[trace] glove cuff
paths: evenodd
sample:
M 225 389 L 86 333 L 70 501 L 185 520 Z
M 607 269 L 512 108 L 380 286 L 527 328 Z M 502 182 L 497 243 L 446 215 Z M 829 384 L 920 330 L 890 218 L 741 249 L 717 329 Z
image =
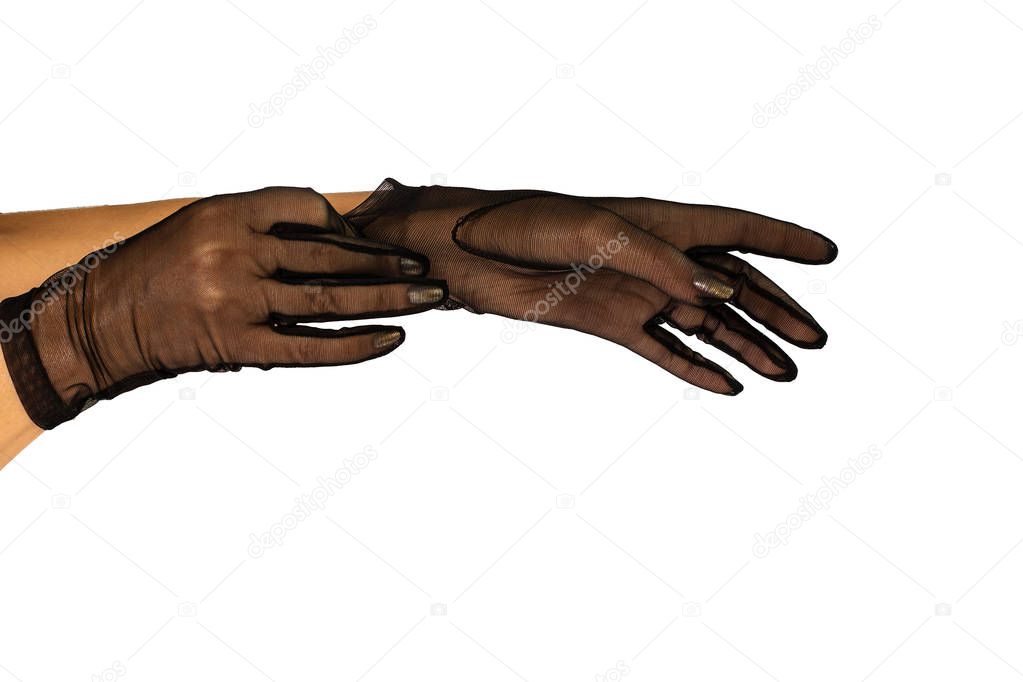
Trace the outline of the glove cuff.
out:
M 31 332 L 32 323 L 37 314 L 33 306 L 41 304 L 36 297 L 38 288 L 21 295 L 0 301 L 0 343 L 12 383 L 27 414 L 36 425 L 46 431 L 77 416 L 88 404 L 78 408 L 67 405 L 56 392 L 42 362 Z
M 344 224 L 353 235 L 366 238 L 366 230 L 379 216 L 410 209 L 423 188 L 406 186 L 393 179 L 388 177 L 360 204 L 346 213 L 341 217 Z

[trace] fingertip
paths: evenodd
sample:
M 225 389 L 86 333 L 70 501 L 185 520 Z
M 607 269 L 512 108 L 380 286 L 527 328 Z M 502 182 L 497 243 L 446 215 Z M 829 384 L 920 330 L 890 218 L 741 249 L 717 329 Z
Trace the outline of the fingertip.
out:
M 778 382 L 791 382 L 798 376 L 798 369 L 794 362 L 791 362 L 779 369 L 783 370 L 780 373 L 767 376 L 772 380 Z
M 808 349 L 819 349 L 825 346 L 829 338 L 828 334 L 825 330 L 821 328 L 818 333 L 818 337 L 813 342 L 798 344 L 801 347 Z
M 832 240 L 822 235 L 822 237 L 825 241 L 827 246 L 827 254 L 824 263 L 830 263 L 837 259 L 838 253 L 838 248 L 836 243 Z
M 744 387 L 731 373 L 715 363 L 713 366 L 715 378 L 721 379 L 725 384 L 724 388 L 718 385 L 712 387 L 707 385 L 703 386 L 712 392 L 728 396 L 733 396 L 737 395 L 743 391 Z
M 373 339 L 373 345 L 375 349 L 389 352 L 395 349 L 403 343 L 406 337 L 404 329 L 397 327 L 375 333 Z
M 833 240 L 818 232 L 811 230 L 809 231 L 822 242 L 824 246 L 824 255 L 815 262 L 818 264 L 828 264 L 836 260 L 838 255 L 838 249 L 837 245 Z
M 799 348 L 812 350 L 822 348 L 827 342 L 829 337 L 826 331 L 812 318 L 808 316 L 798 320 L 813 334 L 801 334 L 797 336 L 794 330 L 771 329 L 787 342 Z
M 764 377 L 777 382 L 791 382 L 798 376 L 798 369 L 793 359 L 778 346 L 765 337 L 762 344 L 758 344 L 759 348 L 765 354 L 776 371 L 764 371 L 753 364 L 747 363 L 752 368 Z
M 732 377 L 729 376 L 725 378 L 728 382 L 730 389 L 731 390 L 724 395 L 732 396 L 736 396 L 744 390 L 744 386 Z

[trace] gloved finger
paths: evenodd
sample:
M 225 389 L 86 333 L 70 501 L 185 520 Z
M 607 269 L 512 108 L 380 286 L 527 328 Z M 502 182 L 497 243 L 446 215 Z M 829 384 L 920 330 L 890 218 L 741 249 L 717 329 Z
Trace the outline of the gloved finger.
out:
M 391 352 L 403 343 L 406 335 L 401 327 L 373 325 L 334 330 L 293 326 L 269 327 L 261 328 L 253 333 L 252 344 L 260 350 L 253 355 L 260 360 L 249 364 L 268 369 L 273 367 L 320 366 L 330 366 L 350 364 L 376 358 Z
M 735 395 L 743 390 L 743 386 L 725 369 L 686 346 L 673 334 L 652 321 L 643 326 L 642 331 L 628 337 L 623 344 L 630 349 L 687 382 L 715 393 L 730 395 Z
M 797 376 L 796 364 L 781 348 L 732 309 L 723 304 L 701 307 L 679 304 L 665 314 L 666 321 L 672 326 L 688 335 L 694 336 L 732 356 L 763 376 L 776 381 L 791 381 Z
M 321 273 L 379 276 L 413 276 L 425 274 L 428 268 L 428 262 L 425 256 L 415 254 L 407 250 L 377 243 L 364 239 L 345 236 L 308 225 L 289 223 L 278 223 L 272 227 L 261 249 L 261 259 L 267 272 L 285 271 L 310 274 Z
M 467 302 L 470 306 L 518 320 L 551 325 L 595 335 L 630 349 L 686 381 L 715 392 L 730 394 L 738 393 L 742 387 L 726 370 L 687 348 L 670 332 L 648 322 L 671 301 L 667 295 L 649 283 L 617 272 L 602 270 L 577 283 L 571 274 L 556 273 L 506 274 L 510 281 L 505 286 L 482 290 Z M 508 296 L 509 289 L 519 290 L 515 296 Z
M 708 270 L 696 264 L 679 249 L 630 223 L 611 211 L 595 207 L 577 198 L 555 195 L 543 195 L 524 198 L 476 210 L 459 220 L 453 231 L 453 240 L 466 251 L 488 258 L 524 267 L 568 269 L 576 268 L 578 273 L 591 274 L 603 268 L 608 268 L 646 281 L 678 300 L 696 304 L 727 299 L 733 294 L 733 289 Z
M 222 208 L 241 212 L 240 217 L 244 218 L 252 230 L 261 233 L 267 233 L 276 223 L 295 223 L 313 225 L 321 228 L 340 231 L 343 225 L 341 217 L 325 197 L 310 188 L 286 187 L 269 187 L 258 190 L 225 196 L 229 200 Z
M 732 302 L 753 319 L 763 324 L 779 336 L 794 345 L 805 348 L 819 348 L 824 346 L 828 337 L 826 332 L 812 316 L 776 283 L 747 262 L 730 253 L 696 255 L 693 259 L 717 273 L 737 290 Z
M 447 297 L 447 285 L 443 280 L 420 279 L 352 279 L 341 277 L 306 278 L 263 280 L 263 289 L 268 317 L 280 323 L 307 322 L 321 322 L 413 314 L 435 307 Z
M 612 198 L 590 200 L 596 205 L 604 206 L 666 241 L 687 252 L 694 248 L 718 251 L 736 250 L 809 264 L 831 263 L 837 256 L 838 250 L 833 241 L 821 234 L 795 224 L 739 209 L 706 205 L 684 204 L 660 200 Z

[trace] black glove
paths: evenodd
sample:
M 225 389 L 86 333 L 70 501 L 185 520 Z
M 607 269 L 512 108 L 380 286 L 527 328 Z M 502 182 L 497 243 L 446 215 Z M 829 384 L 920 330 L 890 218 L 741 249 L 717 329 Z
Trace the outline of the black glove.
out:
M 189 205 L 132 238 L 92 254 L 27 293 L 0 302 L 0 337 L 9 372 L 26 412 L 39 427 L 47 429 L 72 418 L 90 404 L 155 381 L 189 371 L 349 364 L 385 355 L 403 342 L 403 329 L 391 326 L 364 326 L 330 331 L 298 324 L 407 314 L 434 307 L 447 296 L 444 282 L 422 278 L 429 261 L 408 250 L 341 235 L 341 219 L 322 195 L 304 188 L 269 188 L 249 193 L 211 197 Z
M 451 302 L 478 312 L 555 325 L 594 334 L 623 345 L 690 383 L 718 393 L 735 394 L 743 388 L 727 371 L 687 347 L 661 324 L 666 323 L 717 347 L 769 378 L 786 382 L 796 376 L 796 366 L 783 350 L 736 311 L 740 310 L 792 344 L 806 348 L 823 347 L 827 337 L 820 325 L 780 287 L 730 251 L 761 254 L 809 264 L 831 263 L 838 249 L 827 237 L 795 225 L 740 210 L 641 198 L 586 198 L 532 190 L 496 191 L 442 187 L 407 187 L 389 178 L 362 204 L 345 215 L 348 233 L 420 252 L 431 258 L 432 272 L 449 283 Z

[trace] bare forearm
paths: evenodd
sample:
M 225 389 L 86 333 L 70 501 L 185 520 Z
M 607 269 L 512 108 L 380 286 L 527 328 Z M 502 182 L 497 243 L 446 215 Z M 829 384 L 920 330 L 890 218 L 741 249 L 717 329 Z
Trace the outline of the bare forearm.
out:
M 123 205 L 49 210 L 0 215 L 0 299 L 19 294 L 38 285 L 52 274 L 78 261 L 87 254 L 138 233 L 195 200 L 188 198 Z M 0 448 L 0 469 L 42 432 L 27 416 L 10 380 L 5 363 L 0 361 Z M 362 201 L 368 192 L 326 194 L 338 211 L 344 213 Z
M 41 433 L 40 429 L 29 419 L 24 410 L 9 377 L 6 364 L 0 361 L 0 413 L 3 417 L 0 427 L 0 470 L 4 467 L 11 459 Z

